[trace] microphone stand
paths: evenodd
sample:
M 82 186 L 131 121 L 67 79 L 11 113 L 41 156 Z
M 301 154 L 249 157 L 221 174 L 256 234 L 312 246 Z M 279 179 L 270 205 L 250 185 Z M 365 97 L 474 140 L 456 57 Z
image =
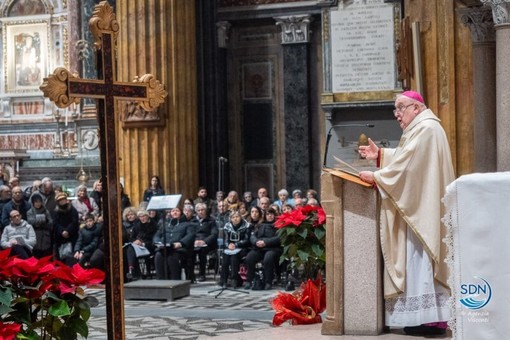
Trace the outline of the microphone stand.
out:
M 339 125 L 334 125 L 329 128 L 326 139 L 325 149 L 323 163 L 323 168 L 325 168 L 326 167 L 328 151 L 330 140 L 332 136 L 332 131 L 334 128 L 341 127 L 367 127 L 372 128 L 376 125 L 372 124 L 341 124 Z
M 225 249 L 225 242 L 223 234 L 223 228 L 221 228 L 218 237 L 217 242 L 218 240 L 218 263 L 220 263 L 220 257 L 222 257 L 224 249 Z M 216 299 L 220 295 L 226 290 L 240 293 L 249 294 L 249 292 L 241 290 L 233 289 L 226 287 L 226 282 L 224 282 L 224 286 L 220 288 L 214 289 L 210 291 L 207 292 L 209 293 L 213 293 L 218 292 L 215 296 Z M 217 270 L 223 269 L 222 267 L 225 264 L 223 262 L 221 258 L 222 263 L 221 269 L 219 265 Z M 220 281 L 221 279 L 221 271 L 220 273 Z

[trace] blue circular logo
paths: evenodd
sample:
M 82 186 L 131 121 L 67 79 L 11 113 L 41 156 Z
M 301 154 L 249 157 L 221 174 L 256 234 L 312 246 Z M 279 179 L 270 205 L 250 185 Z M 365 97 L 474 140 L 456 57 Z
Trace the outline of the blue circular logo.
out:
M 461 295 L 466 296 L 459 301 L 466 307 L 473 310 L 477 310 L 482 308 L 487 305 L 490 301 L 492 296 L 492 289 L 489 283 L 484 279 L 480 277 L 474 276 L 480 283 L 479 284 L 473 283 L 467 283 L 461 284 Z

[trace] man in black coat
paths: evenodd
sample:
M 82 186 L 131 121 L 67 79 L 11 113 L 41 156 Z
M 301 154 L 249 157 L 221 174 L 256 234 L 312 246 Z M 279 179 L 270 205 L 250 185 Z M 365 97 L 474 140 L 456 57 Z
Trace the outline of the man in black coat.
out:
M 196 231 L 194 246 L 193 267 L 195 264 L 197 254 L 199 258 L 199 272 L 198 281 L 202 282 L 206 280 L 205 273 L 207 262 L 207 255 L 217 249 L 218 229 L 216 222 L 209 215 L 207 205 L 204 203 L 197 203 L 195 208 L 199 225 Z
M 56 197 L 57 205 L 54 211 L 53 219 L 54 223 L 54 244 L 58 259 L 69 264 L 73 263 L 73 250 L 78 238 L 79 228 L 79 219 L 78 212 L 69 202 L 65 193 L 58 193 Z M 71 253 L 64 255 L 59 253 L 59 247 L 67 243 L 71 243 Z
M 154 237 L 154 245 L 159 248 L 155 256 L 156 278 L 162 279 L 181 280 L 181 268 L 182 268 L 189 250 L 193 248 L 195 237 L 195 232 L 196 228 L 194 223 L 188 222 L 185 216 L 183 216 L 180 208 L 174 208 L 167 212 L 167 216 L 161 221 L 160 226 Z M 167 269 L 167 273 L 165 273 L 165 264 Z

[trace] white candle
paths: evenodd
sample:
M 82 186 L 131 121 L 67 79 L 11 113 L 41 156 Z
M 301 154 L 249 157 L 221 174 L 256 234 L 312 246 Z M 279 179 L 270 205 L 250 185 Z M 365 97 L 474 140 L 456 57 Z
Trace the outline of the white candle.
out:
M 68 109 L 66 109 L 64 110 L 65 120 L 65 125 L 67 128 L 68 122 Z

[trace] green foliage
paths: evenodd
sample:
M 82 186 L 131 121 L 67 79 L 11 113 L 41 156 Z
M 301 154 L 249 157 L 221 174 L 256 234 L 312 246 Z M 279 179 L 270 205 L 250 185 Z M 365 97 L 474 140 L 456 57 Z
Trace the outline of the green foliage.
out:
M 303 278 L 308 278 L 315 279 L 316 274 L 325 267 L 325 239 L 326 235 L 324 223 L 320 216 L 323 211 L 321 208 L 303 208 L 280 216 L 276 224 L 283 248 L 283 252 L 279 262 L 282 263 L 286 260 L 290 260 L 290 264 L 293 269 L 303 269 Z

